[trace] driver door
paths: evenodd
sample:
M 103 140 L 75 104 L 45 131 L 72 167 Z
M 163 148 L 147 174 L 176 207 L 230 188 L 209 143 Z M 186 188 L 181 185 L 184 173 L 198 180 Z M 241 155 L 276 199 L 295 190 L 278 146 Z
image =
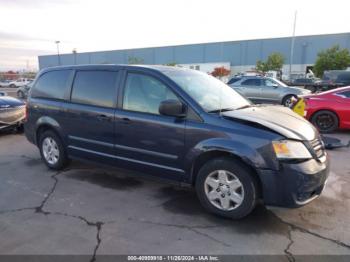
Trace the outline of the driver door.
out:
M 261 98 L 264 102 L 273 103 L 279 103 L 279 94 L 281 90 L 282 87 L 279 86 L 279 84 L 271 79 L 265 78 L 267 79 L 262 79 L 261 94 Z
M 147 171 L 157 175 L 168 176 L 180 176 L 184 174 L 183 167 L 183 157 L 185 138 L 185 119 L 179 119 L 175 117 L 160 115 L 158 110 L 161 102 L 168 99 L 179 99 L 175 94 L 170 87 L 155 75 L 134 70 L 126 72 L 123 91 L 121 95 L 122 104 L 115 114 L 116 124 L 115 130 L 116 134 L 116 143 L 115 148 L 116 154 L 120 160 L 122 167 L 130 168 L 141 171 Z

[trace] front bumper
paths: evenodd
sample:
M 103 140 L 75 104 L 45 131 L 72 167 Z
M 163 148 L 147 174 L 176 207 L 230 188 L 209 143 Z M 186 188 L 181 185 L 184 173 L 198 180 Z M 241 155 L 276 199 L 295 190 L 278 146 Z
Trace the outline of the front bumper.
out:
M 310 202 L 319 196 L 323 190 L 330 171 L 330 163 L 327 155 L 326 155 L 323 162 L 313 159 L 300 163 L 280 163 L 280 167 L 279 170 L 258 170 L 258 171 L 262 186 L 262 190 L 263 200 L 266 205 L 271 205 L 287 207 L 300 207 Z

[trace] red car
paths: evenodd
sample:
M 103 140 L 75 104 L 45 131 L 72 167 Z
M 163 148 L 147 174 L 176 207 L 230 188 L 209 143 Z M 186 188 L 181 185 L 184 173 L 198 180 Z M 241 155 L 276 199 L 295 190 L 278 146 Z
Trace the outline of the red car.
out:
M 304 96 L 306 118 L 310 121 L 322 132 L 331 132 L 337 129 L 350 129 L 350 86 L 327 91 L 322 93 L 309 95 Z

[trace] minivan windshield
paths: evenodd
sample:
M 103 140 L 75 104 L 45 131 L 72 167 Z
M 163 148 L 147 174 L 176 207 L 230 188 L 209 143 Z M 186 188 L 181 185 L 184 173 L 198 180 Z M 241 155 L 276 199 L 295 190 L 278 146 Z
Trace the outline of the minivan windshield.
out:
M 167 70 L 162 72 L 173 80 L 207 112 L 216 112 L 228 110 L 233 110 L 249 106 L 252 103 L 231 88 L 225 84 L 221 81 L 207 74 L 198 71 L 192 70 Z

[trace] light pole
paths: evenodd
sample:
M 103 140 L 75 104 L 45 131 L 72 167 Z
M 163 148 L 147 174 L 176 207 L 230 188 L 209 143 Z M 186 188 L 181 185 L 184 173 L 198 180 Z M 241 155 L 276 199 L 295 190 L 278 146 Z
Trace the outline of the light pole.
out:
M 57 51 L 58 65 L 61 65 L 60 57 L 59 48 L 60 41 L 56 40 L 58 41 L 55 41 L 55 43 L 57 46 Z
M 291 81 L 292 66 L 294 53 L 295 34 L 296 26 L 297 15 L 297 11 L 296 10 L 294 16 L 293 33 L 291 41 L 290 57 L 289 74 L 289 81 Z
M 72 51 L 72 52 L 74 56 L 74 63 L 76 66 L 76 59 L 77 51 L 75 47 Z

